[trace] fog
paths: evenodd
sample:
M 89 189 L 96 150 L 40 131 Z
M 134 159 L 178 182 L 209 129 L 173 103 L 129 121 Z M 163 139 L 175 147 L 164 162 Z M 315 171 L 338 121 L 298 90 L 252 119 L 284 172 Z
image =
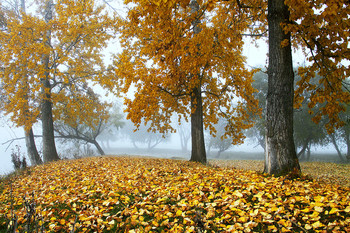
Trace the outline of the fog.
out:
M 113 155 L 126 156 L 131 155 L 148 156 L 160 158 L 179 159 L 190 160 L 190 141 L 188 145 L 187 151 L 183 151 L 181 147 L 180 138 L 178 134 L 172 134 L 169 139 L 160 143 L 153 149 L 149 150 L 146 143 L 137 143 L 137 147 L 136 149 L 130 139 L 125 135 L 120 134 L 115 140 L 110 140 L 109 142 L 100 140 L 99 142 L 105 151 L 107 155 Z M 1 157 L 0 170 L 0 175 L 8 174 L 14 170 L 11 160 L 11 151 L 18 145 L 20 146 L 22 154 L 26 154 L 26 149 L 24 140 L 15 140 L 10 146 L 9 143 L 4 144 L 7 140 L 24 137 L 23 130 L 19 128 L 11 128 L 7 125 L 3 125 L 1 129 L 0 144 Z M 218 157 L 218 150 L 212 149 L 207 155 L 208 159 L 253 160 L 264 160 L 264 153 L 262 147 L 250 139 L 246 139 L 244 145 L 234 145 L 229 150 L 222 152 Z M 327 147 L 315 148 L 311 151 L 311 156 L 310 161 L 340 162 L 339 158 L 331 145 Z M 69 149 L 77 146 L 70 144 L 62 144 L 62 140 L 56 139 L 58 154 L 67 158 L 74 158 L 72 149 Z M 94 146 L 86 146 L 86 144 L 82 143 L 82 147 L 86 147 L 95 156 L 99 156 Z M 41 144 L 40 140 L 36 139 L 38 150 L 41 151 Z M 36 135 L 40 134 L 40 129 L 34 129 Z M 80 152 L 82 156 L 85 152 Z M 29 164 L 29 160 L 27 157 L 27 161 Z
M 106 142 L 99 142 L 103 145 L 106 144 L 103 148 L 107 154 L 114 155 L 135 155 L 150 156 L 164 158 L 175 158 L 188 160 L 190 157 L 190 142 L 186 152 L 182 150 L 180 140 L 178 135 L 172 135 L 169 140 L 159 144 L 153 149 L 149 151 L 145 144 L 140 144 L 136 149 L 130 140 L 124 135 L 119 137 L 117 141 L 109 142 L 109 147 Z M 24 136 L 23 129 L 19 128 L 10 127 L 8 122 L 3 120 L 0 130 L 0 175 L 7 174 L 14 170 L 11 160 L 11 151 L 19 144 L 22 154 L 26 154 L 26 149 L 24 140 L 14 141 L 11 145 L 3 143 L 9 140 L 22 137 Z M 243 145 L 233 146 L 228 150 L 221 153 L 218 158 L 216 149 L 207 154 L 208 159 L 255 159 L 264 160 L 264 154 L 263 149 L 251 140 L 247 139 Z M 251 43 L 252 39 L 247 38 L 244 48 L 244 53 L 247 58 L 247 65 L 252 68 L 263 68 L 267 66 L 267 48 L 266 43 L 263 39 L 257 42 L 258 47 Z M 318 156 L 311 155 L 311 160 L 332 161 L 338 162 L 339 160 L 333 147 L 313 148 L 312 153 Z M 300 51 L 294 51 L 294 65 L 296 66 L 305 64 L 305 59 Z M 66 146 L 57 141 L 57 150 L 59 154 L 65 153 L 65 157 L 73 157 L 66 153 L 67 149 Z M 121 50 L 110 45 L 106 52 L 106 59 L 111 59 L 108 54 Z M 36 139 L 38 150 L 42 150 L 40 140 Z M 35 134 L 41 134 L 40 129 L 34 128 Z M 89 146 L 90 150 L 95 150 L 93 146 Z M 28 157 L 26 162 L 30 163 Z M 112 44 L 117 46 L 118 43 Z

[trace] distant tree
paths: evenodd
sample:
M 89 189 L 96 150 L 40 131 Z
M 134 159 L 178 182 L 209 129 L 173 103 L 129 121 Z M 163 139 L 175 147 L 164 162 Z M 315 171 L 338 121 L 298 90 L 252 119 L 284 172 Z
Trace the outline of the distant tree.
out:
M 232 141 L 232 140 L 226 137 L 225 134 L 225 129 L 228 123 L 225 119 L 221 118 L 220 118 L 217 124 L 215 125 L 216 135 L 215 137 L 209 134 L 207 138 L 207 142 L 206 142 L 208 150 L 209 153 L 211 148 L 216 149 L 218 150 L 217 157 L 220 157 L 221 153 L 227 150 L 231 147 L 233 146 Z
M 95 146 L 99 153 L 99 154 L 104 155 L 105 153 L 103 149 L 98 142 L 97 138 L 102 134 L 106 134 L 111 133 L 113 128 L 117 130 L 123 125 L 122 116 L 119 111 L 119 107 L 115 107 L 108 109 L 108 104 L 100 101 L 99 95 L 94 92 L 91 88 L 87 88 L 85 95 L 89 97 L 81 97 L 76 96 L 71 98 L 75 98 L 77 102 L 81 101 L 85 101 L 85 99 L 90 99 L 90 104 L 94 107 L 85 110 L 88 111 L 94 110 L 92 112 L 80 115 L 85 116 L 84 119 L 77 118 L 73 118 L 70 116 L 71 112 L 68 108 L 66 112 L 64 109 L 60 111 L 61 113 L 60 120 L 55 121 L 55 131 L 58 137 L 63 139 L 70 140 L 77 140 L 92 144 Z M 58 105 L 62 107 L 66 105 L 64 102 Z M 80 93 L 84 93 L 81 90 Z M 79 110 L 83 112 L 83 109 Z
M 255 122 L 254 126 L 246 131 L 246 136 L 257 142 L 259 146 L 261 146 L 264 150 L 265 152 L 266 146 L 265 142 L 266 132 L 266 123 L 265 119 L 266 111 L 266 102 L 267 94 L 268 82 L 268 78 L 267 73 L 263 71 L 258 71 L 260 72 L 255 73 L 253 79 L 254 79 L 253 86 L 257 91 L 254 95 L 257 100 L 258 98 L 259 106 L 258 104 L 259 107 L 262 111 L 262 116 L 256 115 L 252 115 L 250 116 Z
M 314 113 L 317 113 L 323 105 L 319 103 L 314 105 L 312 109 L 309 108 L 310 100 L 311 93 L 304 91 L 306 92 L 302 93 L 304 99 L 302 103 L 298 105 L 298 108 L 294 110 L 294 120 L 293 118 L 294 126 L 294 139 L 296 147 L 300 151 L 296 154 L 301 160 L 307 151 L 307 161 L 310 157 L 310 150 L 311 146 L 322 146 L 328 143 L 327 134 L 325 127 L 325 120 L 315 123 L 313 119 L 315 115 Z M 310 80 L 310 84 L 315 84 L 323 78 L 318 75 L 312 80 Z M 300 76 L 296 76 L 296 84 L 301 78 Z
M 189 123 L 184 120 L 182 120 L 177 126 L 177 131 L 179 135 L 180 139 L 181 147 L 183 153 L 186 153 L 188 148 L 188 143 L 190 142 L 191 136 L 191 127 Z
M 146 145 L 149 152 L 151 150 L 161 143 L 166 141 L 170 139 L 170 136 L 166 134 L 165 135 L 161 133 L 157 132 L 152 132 L 149 128 L 147 124 L 142 124 L 137 128 L 134 126 L 132 122 L 128 121 L 126 121 L 125 126 L 124 126 L 122 131 L 121 132 L 129 138 L 135 148 L 139 148 L 139 145 Z
M 104 129 L 98 136 L 96 140 L 101 141 L 102 145 L 105 141 L 107 143 L 107 147 L 109 150 L 110 146 L 110 141 L 114 141 L 118 139 L 118 136 L 121 136 L 120 129 L 125 125 L 124 116 L 122 113 L 121 108 L 118 104 L 114 104 L 110 110 L 109 112 L 109 116 L 106 123 L 105 124 Z
M 350 161 L 350 116 L 349 118 L 350 113 L 350 109 L 348 106 L 346 110 L 344 113 L 340 114 L 340 118 L 346 123 L 343 126 L 334 131 L 334 133 L 328 135 L 329 139 L 329 140 L 334 146 L 336 150 L 339 157 L 340 157 L 341 161 L 345 161 L 341 151 L 340 145 L 344 145 L 346 148 L 346 153 L 345 157 L 347 161 Z

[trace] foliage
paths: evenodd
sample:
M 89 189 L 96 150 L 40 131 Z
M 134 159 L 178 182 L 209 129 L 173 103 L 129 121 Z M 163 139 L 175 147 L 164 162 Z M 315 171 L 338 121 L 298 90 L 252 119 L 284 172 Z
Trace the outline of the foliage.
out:
M 21 11 L 20 18 L 11 11 L 2 11 L 3 17 L 6 23 L 0 32 L 1 53 L 0 58 L 0 76 L 2 87 L 2 94 L 5 100 L 1 109 L 9 115 L 16 126 L 24 126 L 28 129 L 36 122 L 40 114 L 41 102 L 49 100 L 54 108 L 54 118 L 59 120 L 62 115 L 69 116 L 69 120 L 79 118 L 81 122 L 87 119 L 87 123 L 91 123 L 90 115 L 99 111 L 92 102 L 88 86 L 93 82 L 100 81 L 101 85 L 106 85 L 108 73 L 103 63 L 102 49 L 107 45 L 107 41 L 114 36 L 110 33 L 114 26 L 114 18 L 109 16 L 102 6 L 97 5 L 94 0 L 76 1 L 61 0 L 54 3 L 51 1 L 39 0 L 35 6 L 41 11 L 51 3 L 54 7 L 54 13 L 51 20 L 47 21 L 45 17 L 39 13 L 32 15 Z M 44 80 L 48 81 L 49 85 L 44 84 Z M 49 59 L 44 62 L 44 57 Z
M 205 127 L 209 129 L 211 133 L 215 135 L 215 125 L 220 117 L 226 118 L 229 123 L 226 128 L 226 134 L 234 144 L 242 143 L 244 137 L 242 130 L 251 127 L 252 123 L 248 117 L 248 112 L 258 112 L 257 103 L 252 96 L 255 90 L 251 86 L 253 71 L 248 71 L 244 64 L 245 59 L 242 55 L 243 40 L 241 35 L 248 30 L 254 18 L 249 10 L 238 7 L 236 1 L 223 1 L 219 3 L 199 1 L 126 1 L 130 7 L 126 19 L 119 19 L 121 45 L 124 49 L 122 53 L 117 56 L 114 64 L 116 68 L 116 74 L 121 91 L 126 94 L 131 87 L 136 87 L 135 99 L 126 97 L 125 101 L 127 108 L 127 118 L 139 127 L 142 121 L 150 122 L 150 127 L 163 133 L 176 130 L 171 126 L 170 120 L 173 114 L 178 113 L 180 123 L 182 118 L 188 119 L 191 114 L 195 114 L 195 109 L 204 107 L 202 113 Z M 199 3 L 199 11 L 193 12 L 193 5 Z M 197 99 L 198 95 L 203 96 L 203 104 Z M 197 102 L 203 106 L 197 106 Z
M 76 160 L 64 160 L 34 167 L 29 174 L 15 177 L 9 182 L 4 182 L 0 197 L 0 219 L 10 218 L 11 208 L 18 217 L 18 230 L 23 230 L 26 223 L 24 195 L 35 192 L 36 212 L 42 216 L 40 223 L 46 231 L 70 231 L 73 227 L 80 232 L 98 231 L 103 232 L 130 232 L 145 231 L 160 232 L 164 231 L 181 232 L 194 232 L 245 231 L 249 230 L 257 232 L 332 231 L 349 231 L 350 219 L 350 189 L 329 183 L 325 184 L 316 181 L 296 179 L 292 181 L 285 178 L 262 175 L 252 171 L 207 166 L 197 163 L 171 160 L 116 157 L 101 157 Z M 1 222 L 0 229 L 6 229 L 5 222 Z M 13 206 L 11 207 L 11 195 L 13 199 Z
M 284 27 L 286 31 L 291 31 L 294 38 L 293 42 L 295 46 L 303 48 L 307 61 L 311 63 L 306 67 L 299 68 L 299 74 L 302 78 L 298 83 L 299 87 L 296 93 L 297 107 L 303 99 L 302 92 L 306 90 L 311 93 L 309 107 L 312 108 L 318 103 L 323 104 L 318 112 L 315 112 L 314 121 L 319 123 L 323 115 L 326 116 L 327 122 L 325 126 L 330 134 L 336 128 L 341 126 L 345 123 L 339 118 L 339 113 L 344 112 L 346 105 L 350 102 L 349 81 L 350 68 L 349 64 L 343 61 L 350 60 L 349 46 L 348 48 L 350 30 L 348 26 L 350 22 L 349 16 L 350 12 L 349 1 L 345 0 L 335 1 L 330 1 L 320 0 L 314 1 L 292 0 L 287 0 L 286 3 L 289 6 L 291 22 Z M 316 84 L 309 81 L 315 76 L 316 72 L 322 77 Z

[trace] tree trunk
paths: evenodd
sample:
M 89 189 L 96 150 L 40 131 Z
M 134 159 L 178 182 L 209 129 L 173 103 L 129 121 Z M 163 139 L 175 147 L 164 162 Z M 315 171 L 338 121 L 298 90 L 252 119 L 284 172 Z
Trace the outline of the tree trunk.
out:
M 347 147 L 347 153 L 346 158 L 349 162 L 350 160 L 350 131 L 349 126 L 343 126 L 347 128 L 344 129 L 344 134 Z
M 309 144 L 310 140 L 311 139 L 307 139 L 304 143 L 302 149 L 297 153 L 297 157 L 300 159 L 301 159 L 301 155 L 305 155 L 304 154 Z
M 59 160 L 59 157 L 57 153 L 55 144 L 54 135 L 54 131 L 52 111 L 51 92 L 51 85 L 49 79 L 49 67 L 50 55 L 46 53 L 43 57 L 42 61 L 45 69 L 44 78 L 41 80 L 43 85 L 42 90 L 43 99 L 41 105 L 41 114 L 43 137 L 43 156 L 44 162 L 48 162 L 52 161 Z M 53 10 L 53 4 L 52 0 L 48 0 L 46 5 L 45 12 L 45 20 L 47 24 L 52 18 Z M 50 30 L 46 32 L 46 46 L 50 46 L 51 40 L 51 32 Z
M 195 88 L 191 97 L 191 111 L 192 109 L 191 118 L 191 126 L 192 144 L 192 148 L 191 157 L 190 161 L 194 161 L 198 162 L 205 163 L 207 162 L 206 155 L 204 139 L 203 121 L 202 102 L 202 98 L 200 89 L 196 88 Z
M 42 164 L 42 160 L 37 150 L 35 143 L 34 136 L 32 128 L 28 129 L 30 130 L 25 131 L 25 139 L 27 150 L 28 156 L 30 160 L 32 166 L 34 165 L 38 165 Z
M 293 136 L 293 112 L 294 84 L 294 76 L 292 64 L 291 45 L 282 47 L 281 42 L 285 40 L 290 41 L 290 35 L 283 32 L 281 24 L 289 20 L 289 14 L 288 7 L 284 4 L 284 0 L 268 0 L 269 49 L 268 86 L 266 121 L 267 123 L 266 143 L 265 162 L 264 172 L 269 174 L 280 175 L 284 175 L 290 173 L 300 174 L 300 165 L 296 154 Z
M 331 141 L 335 148 L 339 157 L 342 162 L 344 161 L 344 159 L 340 150 L 337 144 L 334 134 L 330 134 L 329 136 L 330 136 Z
M 191 126 L 192 146 L 191 157 L 190 161 L 194 161 L 204 163 L 208 162 L 207 161 L 205 147 L 204 139 L 203 118 L 202 96 L 201 93 L 201 84 L 199 83 L 197 87 L 192 90 L 191 101 Z M 197 0 L 191 0 L 190 5 L 191 10 L 191 14 L 197 14 L 199 11 L 199 6 Z M 201 31 L 201 29 L 198 25 L 200 24 L 200 20 L 196 18 L 192 23 L 193 27 L 193 33 L 198 35 Z
M 96 147 L 100 155 L 105 155 L 105 152 L 104 151 L 97 141 L 95 141 L 97 140 L 93 141 L 94 146 Z

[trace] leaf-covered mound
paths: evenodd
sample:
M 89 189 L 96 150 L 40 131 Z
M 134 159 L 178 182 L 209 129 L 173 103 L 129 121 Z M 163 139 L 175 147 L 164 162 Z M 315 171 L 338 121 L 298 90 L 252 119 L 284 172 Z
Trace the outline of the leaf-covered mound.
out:
M 315 232 L 324 230 L 350 232 L 350 189 L 332 184 L 327 185 L 307 180 L 288 180 L 283 177 L 270 177 L 251 171 L 205 166 L 194 162 L 159 159 L 120 157 L 102 157 L 76 160 L 66 160 L 32 168 L 27 173 L 1 182 L 0 187 L 0 229 L 6 229 L 9 221 L 14 215 L 18 216 L 19 230 L 26 225 L 24 196 L 29 202 L 34 191 L 35 208 L 39 224 L 43 224 L 46 230 L 67 232 L 74 227 L 76 232 L 160 232 L 164 231 L 177 232 L 233 232 L 237 231 L 276 232 Z

